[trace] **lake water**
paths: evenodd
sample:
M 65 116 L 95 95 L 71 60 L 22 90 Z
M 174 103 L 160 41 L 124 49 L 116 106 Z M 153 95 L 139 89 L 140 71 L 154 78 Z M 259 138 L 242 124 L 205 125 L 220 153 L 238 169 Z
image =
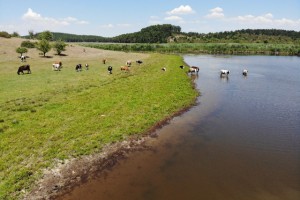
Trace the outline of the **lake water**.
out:
M 60 198 L 65 200 L 76 199 L 94 200 L 98 199 L 123 200 L 167 200 L 197 199 L 220 200 L 226 199 L 235 200 L 300 200 L 300 57 L 245 56 L 225 56 L 187 55 L 183 57 L 187 64 L 201 67 L 199 74 L 191 76 L 195 81 L 202 95 L 197 99 L 199 104 L 181 116 L 174 118 L 168 125 L 157 131 L 159 138 L 152 139 L 148 142 L 156 151 L 136 152 L 130 153 L 129 158 L 122 161 L 103 177 L 92 180 L 76 188 L 70 193 Z M 221 78 L 218 71 L 223 68 L 231 70 L 228 78 Z M 249 72 L 248 76 L 244 77 L 241 71 L 246 68 Z

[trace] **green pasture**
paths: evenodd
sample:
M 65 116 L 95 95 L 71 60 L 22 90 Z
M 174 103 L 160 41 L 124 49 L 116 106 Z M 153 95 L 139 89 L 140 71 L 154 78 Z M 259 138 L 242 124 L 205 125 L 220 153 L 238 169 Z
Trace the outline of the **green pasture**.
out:
M 191 80 L 184 71 L 177 67 L 183 64 L 182 58 L 175 55 L 150 54 L 144 61 L 142 65 L 133 64 L 130 72 L 121 72 L 119 67 L 126 62 L 117 53 L 109 59 L 109 64 L 102 64 L 100 59 L 81 57 L 82 64 L 89 63 L 90 69 L 86 71 L 84 67 L 82 72 L 76 72 L 74 68 L 79 61 L 71 59 L 66 56 L 63 60 L 63 67 L 61 71 L 52 71 L 51 66 L 53 59 L 38 57 L 26 60 L 31 66 L 32 74 L 17 75 L 17 67 L 22 64 L 18 59 L 12 60 L 3 56 L 0 60 L 0 190 L 0 199 L 19 199 L 24 191 L 29 190 L 33 184 L 41 175 L 42 169 L 53 167 L 54 160 L 62 160 L 100 152 L 102 147 L 113 142 L 124 140 L 131 135 L 141 135 L 151 128 L 154 124 L 173 114 L 177 111 L 194 103 L 198 93 L 193 89 Z M 113 65 L 113 74 L 109 75 L 106 70 L 108 65 Z M 161 67 L 167 67 L 167 72 L 161 71 Z

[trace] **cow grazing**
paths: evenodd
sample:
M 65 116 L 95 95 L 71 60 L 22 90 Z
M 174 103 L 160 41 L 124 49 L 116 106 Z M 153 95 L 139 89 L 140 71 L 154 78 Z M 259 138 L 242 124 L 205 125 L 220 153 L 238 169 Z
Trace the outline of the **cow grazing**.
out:
M 164 67 L 160 70 L 165 71 L 167 70 L 166 67 Z
M 228 76 L 230 72 L 231 71 L 223 69 L 221 70 L 220 71 L 220 76 Z
M 81 64 L 77 64 L 75 68 L 75 69 L 77 72 L 82 71 L 82 65 Z
M 200 69 L 198 68 L 200 67 L 193 66 L 191 67 L 190 67 L 188 72 L 191 73 L 198 73 Z
M 141 64 L 144 62 L 140 60 L 137 60 L 136 63 L 140 65 Z
M 112 70 L 113 70 L 112 66 L 109 66 L 108 69 L 108 73 L 111 74 L 112 74 Z
M 244 69 L 242 73 L 245 77 L 246 76 L 248 75 L 248 70 Z
M 122 66 L 120 67 L 121 71 L 129 71 L 131 69 L 127 66 Z
M 52 69 L 55 71 L 60 71 L 62 67 L 62 62 L 58 61 L 60 62 L 56 62 L 52 64 Z
M 102 59 L 102 63 L 105 64 L 106 64 L 107 60 L 108 59 Z
M 132 63 L 131 60 L 127 60 L 129 61 L 126 61 L 126 65 L 130 67 Z
M 26 70 L 28 74 L 31 74 L 30 65 L 23 65 L 19 67 L 17 73 L 19 76 L 21 72 L 23 74 L 24 74 L 24 70 Z
M 88 70 L 89 70 L 89 65 L 87 64 L 85 64 L 85 69 Z
M 184 69 L 184 66 L 182 65 L 178 67 L 182 68 L 180 69 Z

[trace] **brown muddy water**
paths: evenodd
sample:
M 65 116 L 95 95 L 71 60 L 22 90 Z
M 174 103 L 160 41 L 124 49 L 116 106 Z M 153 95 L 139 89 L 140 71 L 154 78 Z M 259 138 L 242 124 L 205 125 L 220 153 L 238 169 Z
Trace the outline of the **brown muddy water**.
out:
M 187 55 L 183 57 L 189 65 L 195 65 L 201 67 L 198 76 L 192 76 L 202 94 L 198 99 L 199 104 L 184 114 L 171 120 L 169 124 L 157 131 L 158 137 L 148 141 L 147 144 L 153 147 L 154 151 L 131 152 L 128 158 L 118 163 L 112 170 L 107 172 L 105 176 L 101 176 L 79 186 L 69 193 L 59 198 L 61 200 L 75 200 L 79 199 L 90 200 L 163 200 L 169 199 L 176 200 L 188 199 L 192 200 L 196 199 L 219 200 L 227 199 L 234 200 L 300 200 L 300 71 L 300 57 L 240 56 L 224 57 Z M 220 78 L 219 71 L 222 67 L 231 71 L 229 78 Z M 250 71 L 247 77 L 242 76 L 242 71 L 245 67 Z

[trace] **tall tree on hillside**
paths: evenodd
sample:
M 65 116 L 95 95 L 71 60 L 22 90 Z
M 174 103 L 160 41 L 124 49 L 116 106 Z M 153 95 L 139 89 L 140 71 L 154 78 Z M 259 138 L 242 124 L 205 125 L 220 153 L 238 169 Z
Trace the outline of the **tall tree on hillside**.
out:
M 28 32 L 29 36 L 30 39 L 34 39 L 34 31 L 33 30 L 29 30 Z
M 67 44 L 61 40 L 56 41 L 53 45 L 53 47 L 56 51 L 58 55 L 61 55 L 61 52 L 64 51 L 65 51 L 65 46 L 66 48 Z
M 38 34 L 38 39 L 41 40 L 52 41 L 53 39 L 53 34 L 49 31 L 45 31 Z
M 18 47 L 16 50 L 17 53 L 21 54 L 22 57 L 23 53 L 27 53 L 28 52 L 27 48 L 23 47 Z
M 37 44 L 36 48 L 43 53 L 44 57 L 47 55 L 45 54 L 51 50 L 51 46 L 49 42 L 50 41 L 45 40 L 47 39 L 43 39 L 41 40 L 37 43 Z

